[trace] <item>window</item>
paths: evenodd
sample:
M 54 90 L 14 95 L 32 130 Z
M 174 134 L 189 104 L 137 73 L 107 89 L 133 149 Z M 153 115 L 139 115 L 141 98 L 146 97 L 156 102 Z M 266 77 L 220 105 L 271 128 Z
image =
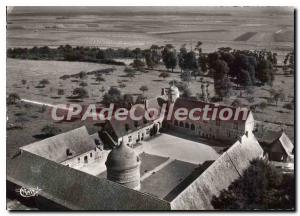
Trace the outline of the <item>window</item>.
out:
M 178 126 L 178 121 L 176 119 L 174 122 L 175 127 L 176 126 Z
M 193 124 L 191 124 L 191 130 L 195 131 L 193 130 L 195 130 L 195 125 Z
M 185 128 L 189 128 L 189 126 L 190 128 L 189 123 L 185 123 Z
M 80 161 L 80 156 L 78 159 L 78 164 Z
M 90 155 L 91 159 L 93 155 L 91 152 Z
M 128 141 L 131 142 L 132 140 L 132 136 L 128 136 Z
M 150 134 L 150 129 L 148 129 L 150 128 L 146 129 L 146 134 Z
M 88 156 L 84 156 L 84 162 L 87 163 L 88 163 Z
M 180 122 L 179 125 L 180 127 L 184 127 L 184 123 L 182 122 Z

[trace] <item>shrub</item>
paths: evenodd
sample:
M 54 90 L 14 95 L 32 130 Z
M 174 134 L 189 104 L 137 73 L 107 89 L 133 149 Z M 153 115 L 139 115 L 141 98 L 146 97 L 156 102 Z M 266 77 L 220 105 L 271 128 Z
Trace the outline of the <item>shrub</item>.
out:
M 84 98 L 88 97 L 88 92 L 83 88 L 75 88 L 72 93 L 74 94 L 72 95 L 79 97 L 80 98 Z
M 41 130 L 41 131 L 44 135 L 48 137 L 56 135 L 61 132 L 61 130 L 53 125 L 48 125 L 44 126 Z
M 292 103 L 287 103 L 283 105 L 283 108 L 290 109 L 288 110 L 293 110 L 294 108 L 294 103 L 290 102 Z
M 164 79 L 171 76 L 170 75 L 168 72 L 163 72 L 158 76 L 161 77 Z
M 126 86 L 126 84 L 122 83 L 120 83 L 119 86 L 121 88 L 125 88 Z
M 104 82 L 105 80 L 106 79 L 101 76 L 97 76 L 96 79 L 97 82 Z
M 28 80 L 22 79 L 21 82 L 23 85 L 26 85 L 27 81 Z
M 59 78 L 65 80 L 70 78 L 72 76 L 68 75 L 64 75 Z
M 64 89 L 58 89 L 57 91 L 57 95 L 64 95 Z
M 82 87 L 88 86 L 89 85 L 85 82 L 82 82 L 78 85 Z
M 146 85 L 142 85 L 139 90 L 143 92 L 144 94 L 144 92 L 149 90 L 147 86 Z
M 44 86 L 51 83 L 49 81 L 48 79 L 42 79 L 39 83 L 39 84 Z
M 136 69 L 139 69 L 145 67 L 145 63 L 138 59 L 136 59 L 132 62 L 134 63 L 131 63 L 131 66 Z
M 19 95 L 15 93 L 11 93 L 7 98 L 7 104 L 9 105 L 16 104 L 20 99 Z

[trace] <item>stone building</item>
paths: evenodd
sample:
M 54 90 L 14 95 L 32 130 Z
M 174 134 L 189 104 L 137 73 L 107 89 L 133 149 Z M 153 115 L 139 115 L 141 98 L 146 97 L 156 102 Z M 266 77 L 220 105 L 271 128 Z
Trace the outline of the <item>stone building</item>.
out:
M 94 141 L 90 136 L 87 131 L 87 130 L 84 126 L 74 130 L 63 133 L 22 147 L 20 148 L 21 152 L 26 151 L 40 156 L 56 162 L 69 167 L 76 168 L 92 162 L 96 160 L 101 159 L 103 155 L 102 147 L 96 145 Z
M 228 141 L 232 141 L 237 140 L 237 138 L 243 135 L 247 131 L 253 131 L 254 125 L 254 120 L 252 112 L 248 110 L 244 109 L 244 111 L 239 112 L 237 119 L 234 119 L 234 114 L 229 120 L 222 120 L 218 117 L 219 113 L 222 109 L 231 109 L 234 113 L 238 112 L 237 108 L 222 106 L 218 106 L 214 104 L 205 102 L 192 100 L 188 99 L 178 98 L 174 104 L 173 112 L 171 120 L 167 121 L 169 128 L 175 129 L 181 133 L 186 133 L 192 135 L 209 139 L 223 140 Z M 182 121 L 175 119 L 175 114 L 176 110 L 181 108 L 185 108 L 189 111 L 195 108 L 199 108 L 203 109 L 207 105 L 212 110 L 207 113 L 208 120 L 204 120 L 203 116 L 203 112 L 196 112 L 193 114 L 201 119 L 197 120 L 194 120 L 188 117 L 186 120 Z M 212 119 L 213 111 L 216 107 L 218 109 L 217 114 L 215 119 L 216 120 Z
M 103 127 L 99 132 L 99 136 L 104 143 L 110 147 L 114 147 L 116 142 L 118 146 L 123 142 L 132 146 L 140 141 L 147 139 L 157 134 L 161 127 L 164 117 L 161 113 L 162 105 L 165 102 L 163 98 L 157 97 L 158 98 L 153 98 L 149 100 L 146 100 L 144 104 L 138 105 L 137 107 L 133 108 L 135 113 L 135 117 L 143 117 L 138 120 L 132 120 L 129 116 L 124 120 L 118 120 L 114 118 L 106 121 Z M 144 118 L 146 111 L 154 119 L 148 120 Z M 150 109 L 155 109 L 159 111 L 154 117 L 154 112 Z
M 107 159 L 105 163 L 107 168 L 107 179 L 116 182 L 125 186 L 132 189 L 139 190 L 140 188 L 140 163 L 141 163 L 139 158 L 136 154 L 133 149 L 126 145 L 127 144 L 122 143 L 121 145 L 114 148 L 108 155 Z

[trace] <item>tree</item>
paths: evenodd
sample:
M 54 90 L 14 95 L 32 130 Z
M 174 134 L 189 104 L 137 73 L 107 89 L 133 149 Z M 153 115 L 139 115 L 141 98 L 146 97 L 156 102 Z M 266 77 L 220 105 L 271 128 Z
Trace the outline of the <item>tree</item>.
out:
M 72 93 L 73 95 L 78 97 L 79 98 L 85 98 L 89 97 L 88 94 L 88 92 L 83 88 L 77 87 L 79 88 L 75 88 Z
M 185 71 L 181 74 L 181 78 L 183 82 L 187 82 L 188 85 L 191 81 L 192 80 L 191 76 L 192 78 L 191 73 L 190 71 Z
M 257 71 L 256 76 L 262 83 L 267 83 L 271 85 L 274 79 L 273 68 L 271 62 L 263 58 L 261 58 L 259 62 L 257 67 L 258 67 Z
M 135 59 L 131 65 L 132 67 L 138 70 L 140 70 L 145 67 L 145 63 L 138 59 Z
M 146 85 L 142 85 L 139 90 L 143 92 L 144 95 L 144 92 L 149 90 L 147 86 Z
M 26 85 L 27 81 L 28 80 L 22 79 L 21 81 L 22 85 Z
M 270 92 L 270 96 L 273 100 L 274 101 L 275 101 L 277 107 L 278 103 L 279 100 L 283 101 L 285 99 L 285 95 L 282 89 L 278 90 L 271 89 Z
M 178 64 L 181 69 L 181 72 L 186 69 L 186 65 L 184 64 L 186 64 L 185 57 L 186 59 L 187 50 L 185 46 L 185 43 L 180 49 L 180 51 L 178 55 Z
M 96 79 L 96 81 L 100 83 L 100 82 L 104 82 L 105 80 L 106 79 L 101 76 L 97 76 Z
M 222 97 L 226 97 L 230 95 L 231 91 L 231 86 L 232 88 L 230 81 L 228 77 L 229 68 L 227 64 L 224 60 L 218 59 L 211 65 L 214 79 L 214 87 L 216 95 L 222 98 Z
M 108 92 L 104 94 L 102 102 L 104 105 L 109 106 L 111 103 L 114 104 L 121 106 L 122 104 L 122 98 L 123 98 L 121 93 L 120 90 L 115 87 L 111 87 L 108 91 Z
M 206 55 L 202 53 L 200 53 L 198 59 L 198 64 L 200 68 L 203 73 L 206 73 L 208 69 L 208 65 L 206 64 L 208 64 L 208 60 L 207 55 Z
M 130 110 L 133 104 L 134 104 L 134 100 L 132 95 L 130 94 L 124 94 L 123 99 L 123 105 L 126 109 Z
M 41 132 L 47 137 L 49 137 L 59 134 L 61 131 L 62 130 L 58 128 L 53 125 L 48 125 L 44 126 L 41 130 Z
M 50 83 L 48 79 L 42 79 L 39 83 L 39 84 L 44 86 Z
M 137 60 L 140 58 L 142 52 L 140 48 L 135 48 L 132 52 L 134 53 L 136 61 Z
M 162 77 L 164 79 L 171 76 L 170 75 L 168 72 L 161 72 L 159 76 L 160 77 Z
M 78 77 L 81 79 L 85 79 L 87 76 L 86 72 L 82 71 L 79 73 L 78 72 Z
M 20 96 L 16 93 L 10 93 L 7 98 L 7 104 L 10 105 L 16 104 L 20 99 Z
M 236 99 L 232 102 L 231 106 L 236 107 L 240 107 L 242 104 L 240 100 L 241 99 Z
M 192 71 L 198 70 L 198 63 L 197 61 L 195 52 L 191 51 L 187 53 L 186 54 L 184 58 L 185 63 L 184 64 L 186 68 L 184 68 Z
M 127 74 L 125 75 L 131 79 L 134 77 L 135 77 L 136 71 L 134 69 L 127 67 L 124 69 L 124 72 Z
M 268 104 L 264 101 L 258 104 L 259 108 L 263 111 L 266 107 L 267 109 Z
M 162 52 L 162 58 L 165 65 L 168 71 L 169 71 L 170 67 L 173 73 L 173 69 L 176 67 L 177 63 L 176 49 L 170 44 L 167 44 L 164 48 Z
M 212 204 L 215 209 L 226 210 L 272 210 L 295 209 L 295 197 L 294 174 L 284 174 L 265 160 L 260 159 L 256 159 L 250 162 L 250 166 L 244 171 L 242 176 L 231 184 L 228 189 L 222 190 L 218 197 L 214 196 L 212 200 Z
M 145 59 L 147 67 L 153 69 L 153 68 L 155 65 L 155 63 L 153 59 L 152 52 L 150 50 L 146 50 L 145 53 Z
M 184 89 L 184 90 L 181 96 L 183 98 L 187 98 L 187 99 L 192 97 L 192 91 L 188 88 Z

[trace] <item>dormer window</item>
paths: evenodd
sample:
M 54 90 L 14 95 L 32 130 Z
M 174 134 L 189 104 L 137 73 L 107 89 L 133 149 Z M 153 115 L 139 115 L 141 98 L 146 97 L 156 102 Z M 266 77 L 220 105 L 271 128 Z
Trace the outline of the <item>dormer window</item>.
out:
M 72 156 L 73 155 L 72 151 L 68 148 L 66 150 L 66 155 L 68 156 Z

